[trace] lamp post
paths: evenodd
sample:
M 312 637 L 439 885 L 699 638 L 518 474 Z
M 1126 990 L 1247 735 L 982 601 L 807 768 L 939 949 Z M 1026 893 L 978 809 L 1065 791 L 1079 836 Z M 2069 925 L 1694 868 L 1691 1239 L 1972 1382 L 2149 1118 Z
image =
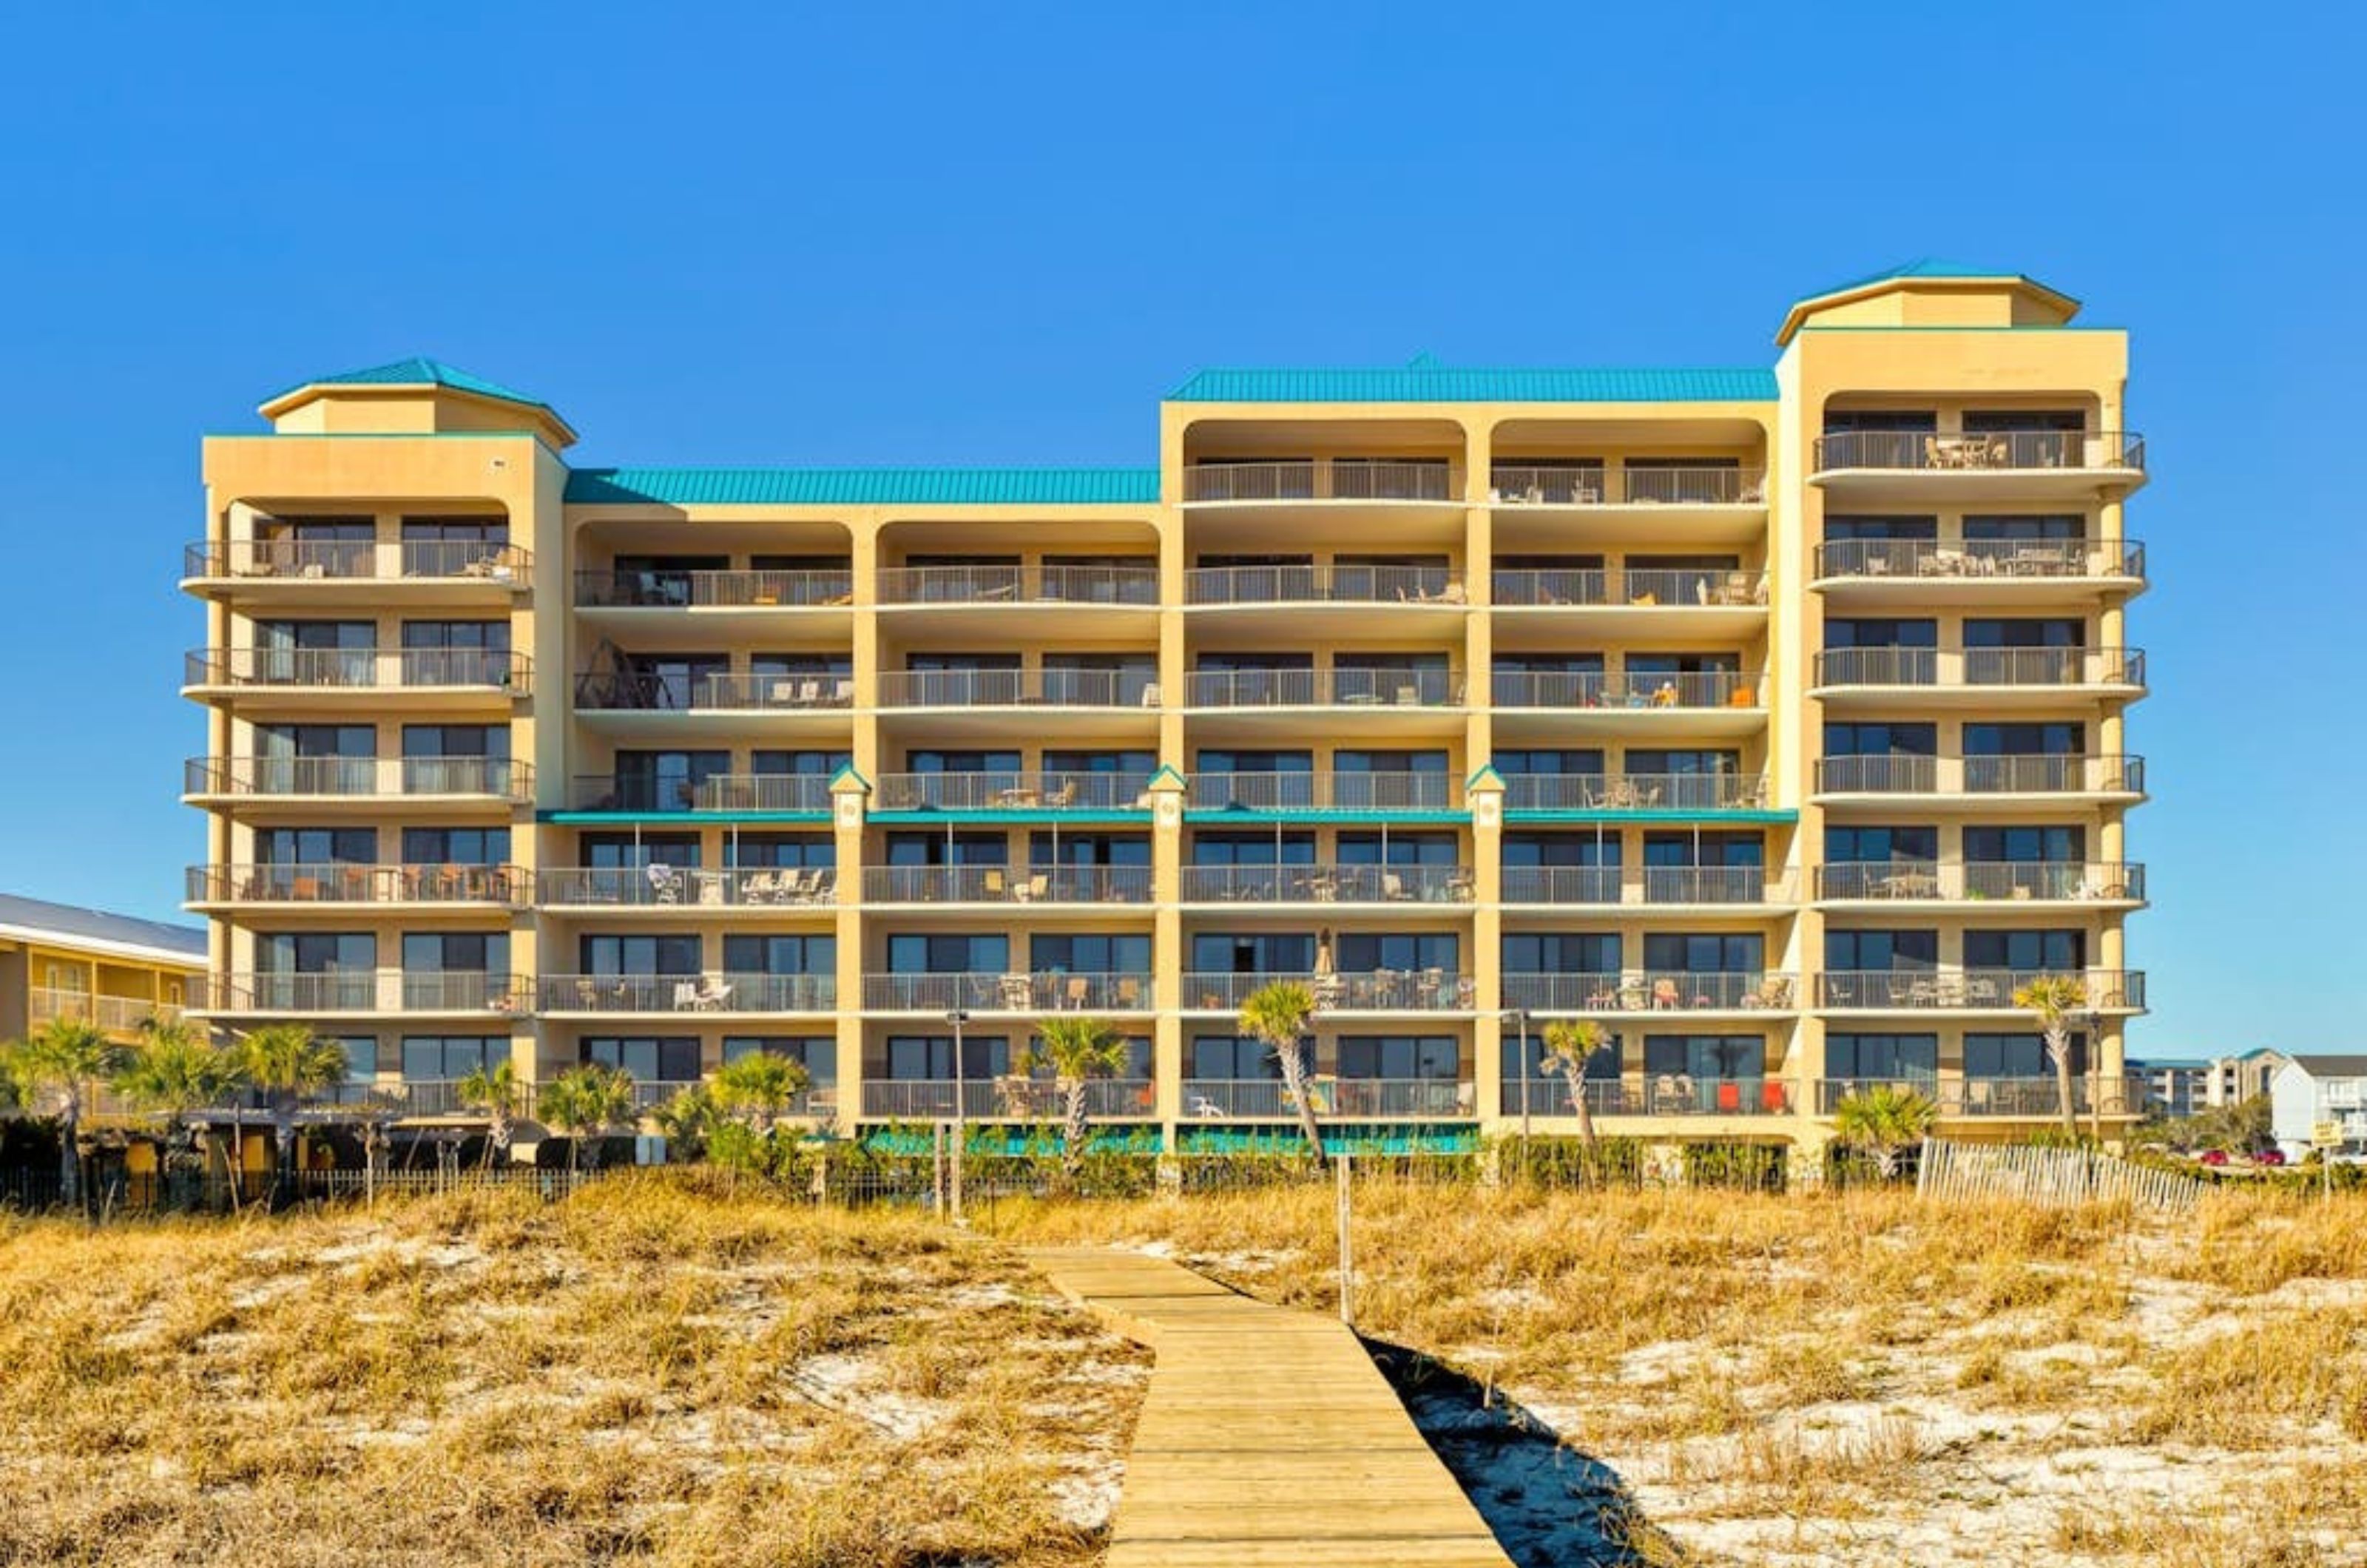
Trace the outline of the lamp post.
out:
M 953 1030 L 953 1061 L 956 1089 L 955 1138 L 951 1159 L 951 1196 L 952 1214 L 956 1224 L 963 1224 L 963 1162 L 966 1141 L 966 1073 L 964 1059 L 963 1027 L 970 1016 L 967 1010 L 957 1008 L 948 1011 L 945 1018 Z
M 2101 1010 L 2091 1005 L 2075 1015 L 2073 1020 L 2083 1032 L 2088 1058 L 2088 1076 L 2090 1087 L 2090 1139 L 2100 1149 L 2101 1145 L 2101 1032 L 2102 1021 Z
M 1501 1017 L 1516 1021 L 1519 1032 L 1518 1060 L 1520 1070 L 1522 1159 L 1525 1175 L 1529 1158 L 1531 1101 L 1530 1084 L 1531 1064 L 1529 1054 L 1527 1027 L 1529 1015 L 1524 1008 L 1505 1009 Z

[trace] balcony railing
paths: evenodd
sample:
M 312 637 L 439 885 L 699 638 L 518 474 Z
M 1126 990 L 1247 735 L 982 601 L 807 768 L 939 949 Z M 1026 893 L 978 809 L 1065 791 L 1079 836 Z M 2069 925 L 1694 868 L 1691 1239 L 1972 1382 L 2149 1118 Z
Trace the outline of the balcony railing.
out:
M 862 1085 L 862 1114 L 872 1119 L 910 1120 L 1055 1120 L 1066 1113 L 1066 1096 L 1053 1080 L 1005 1077 L 955 1082 L 949 1079 L 868 1079 Z M 1142 1119 L 1155 1114 L 1155 1089 L 1148 1079 L 1091 1078 L 1085 1084 L 1086 1113 L 1095 1119 Z
M 1152 1007 L 1153 981 L 1150 973 L 965 972 L 866 974 L 864 977 L 864 1007 L 870 1011 L 942 1013 L 955 1009 L 1014 1013 L 1032 1013 L 1073 1010 L 1138 1012 Z
M 212 987 L 212 1010 L 241 1012 L 336 1013 L 340 1012 L 438 1013 L 489 1012 L 506 1014 L 523 1011 L 531 992 L 525 976 L 508 974 L 462 971 L 355 970 L 320 973 L 262 973 L 232 976 Z
M 1976 863 L 1925 861 L 1893 861 L 1874 863 L 1832 863 L 1817 868 L 1818 897 L 1835 900 L 1887 901 L 2045 900 L 2082 902 L 2142 901 L 2145 897 L 2145 867 L 2140 864 L 2119 863 Z
M 1187 704 L 1195 708 L 1244 708 L 1274 706 L 1437 707 L 1460 705 L 1464 699 L 1464 677 L 1459 671 L 1429 667 L 1358 667 L 1324 670 L 1295 669 L 1193 671 L 1188 677 Z
M 539 902 L 546 905 L 634 908 L 777 908 L 835 905 L 838 874 L 833 867 L 786 868 L 686 868 L 653 863 L 621 867 L 549 867 L 536 874 Z
M 1184 867 L 1182 873 L 1182 901 L 1198 903 L 1397 903 L 1458 904 L 1473 901 L 1475 876 L 1469 866 L 1334 864 L 1330 865 L 1232 865 Z
M 1645 1012 L 1719 1010 L 1784 1010 L 1798 1005 L 1795 976 L 1761 971 L 1724 971 L 1709 972 L 1628 970 L 1616 973 L 1505 974 L 1501 978 L 1504 1005 L 1537 1012 Z
M 1160 575 L 1155 561 L 1138 566 L 976 565 L 881 569 L 878 578 L 879 602 L 886 605 L 1059 604 L 1149 607 L 1159 604 Z
M 2145 685 L 2145 656 L 2141 650 L 2126 649 L 2030 648 L 1924 649 L 1892 647 L 1863 647 L 1823 650 L 1815 655 L 1815 683 L 1819 686 L 1938 687 L 2017 686 L 2034 687 Z
M 702 1013 L 830 1012 L 836 1007 L 835 976 L 828 974 L 731 974 L 587 975 L 545 974 L 536 989 L 541 1010 L 548 1012 L 636 1013 Z
M 1454 466 L 1444 462 L 1345 459 L 1307 459 L 1284 461 L 1196 463 L 1183 470 L 1184 502 L 1400 502 L 1450 503 L 1461 498 L 1461 480 Z
M 1823 794 L 2139 794 L 2144 790 L 2144 759 L 2126 755 L 2027 754 L 1944 758 L 1921 755 L 1894 754 L 1831 757 L 1817 761 L 1817 791 Z
M 275 649 L 248 647 L 194 650 L 186 656 L 185 684 L 195 687 L 304 688 L 343 691 L 417 688 L 481 688 L 525 694 L 529 690 L 531 661 L 523 653 L 473 649 Z
M 1628 607 L 1708 607 L 1764 606 L 1769 600 L 1766 572 L 1758 570 L 1607 569 L 1505 569 L 1491 573 L 1491 601 L 1498 607 L 1614 606 Z
M 2057 1080 L 2051 1077 L 1990 1077 L 1829 1078 L 1817 1082 L 1817 1113 L 1833 1115 L 1845 1100 L 1880 1089 L 1915 1092 L 1936 1102 L 1942 1116 L 2039 1118 L 2060 1115 L 2063 1100 Z M 2076 1114 L 2132 1115 L 2142 1113 L 2146 1105 L 2146 1088 L 2142 1077 L 2096 1078 L 2085 1074 L 2074 1074 L 2071 1102 Z
M 1455 1078 L 1381 1078 L 1319 1075 L 1309 1081 L 1308 1092 L 1311 1107 L 1318 1117 L 1357 1119 L 1467 1118 L 1475 1115 L 1475 1085 Z M 1280 1078 L 1236 1079 L 1194 1078 L 1183 1085 L 1183 1113 L 1187 1120 L 1210 1121 L 1229 1119 L 1275 1121 L 1296 1119 L 1297 1104 Z
M 290 758 L 191 758 L 185 766 L 185 794 L 260 797 L 290 796 L 396 797 L 480 795 L 523 803 L 532 799 L 532 767 L 524 761 L 493 757 L 407 758 L 294 757 Z
M 1310 990 L 1319 1011 L 1387 1011 L 1438 1012 L 1467 1010 L 1474 1006 L 1475 987 L 1471 977 L 1443 969 L 1410 971 L 1383 970 L 1353 973 L 1273 973 L 1192 972 L 1182 976 L 1183 1004 L 1187 1010 L 1236 1011 L 1249 997 L 1270 984 L 1292 983 Z
M 1764 774 L 1722 774 L 1568 773 L 1564 774 L 1516 774 L 1506 777 L 1505 807 L 1513 811 L 1632 810 L 1715 811 L 1761 808 L 1769 798 Z
M 187 869 L 187 897 L 190 903 L 391 904 L 466 904 L 508 906 L 516 903 L 528 884 L 517 866 L 447 863 L 369 864 L 348 863 L 196 865 Z
M 1150 866 L 1034 866 L 937 865 L 932 866 L 872 866 L 864 870 L 865 904 L 1005 903 L 1014 904 L 1149 903 L 1152 893 L 1152 872 Z
M 1943 544 L 1936 540 L 1860 539 L 1831 541 L 1817 545 L 1815 574 L 1818 578 L 1923 578 L 1943 580 L 2144 579 L 2146 567 L 2144 546 L 2135 540 L 1965 540 Z
M 1040 668 L 1017 670 L 894 671 L 881 674 L 879 702 L 885 708 L 957 708 L 981 706 L 1036 706 L 1079 708 L 1157 708 L 1161 697 L 1155 676 L 1147 671 Z
M 1569 905 L 1755 905 L 1789 902 L 1793 882 L 1785 871 L 1760 866 L 1645 866 L 1635 868 L 1632 880 L 1620 865 L 1603 866 L 1505 867 L 1502 873 L 1502 901 L 1507 904 Z
M 721 672 L 697 677 L 610 671 L 578 673 L 574 682 L 574 705 L 580 709 L 598 711 L 764 711 L 844 710 L 853 706 L 855 684 L 847 676 Z
M 585 608 L 805 608 L 844 606 L 852 602 L 852 573 L 845 570 L 627 570 L 583 569 L 575 576 L 575 605 Z
M 2066 973 L 2060 970 L 1974 968 L 1907 970 L 1829 971 L 1818 976 L 1816 1005 L 1827 1009 L 1896 1010 L 2018 1010 L 2013 993 L 2035 980 Z M 2083 985 L 2086 1009 L 2111 1011 L 2144 1010 L 2145 976 L 2142 972 L 2112 970 L 2070 971 Z
M 831 810 L 830 776 L 818 773 L 713 774 L 697 783 L 608 774 L 577 775 L 570 793 L 571 807 L 575 810 L 661 813 L 708 811 L 767 812 L 819 814 Z
M 183 1014 L 181 1004 L 82 991 L 64 987 L 33 987 L 28 989 L 28 1021 L 33 1025 L 65 1020 L 86 1022 L 110 1033 L 134 1032 L 152 1019 L 161 1023 L 176 1021 Z
M 869 805 L 874 811 L 1070 810 L 1100 812 L 1150 809 L 1148 773 L 1098 773 L 939 772 L 917 773 L 885 773 L 875 781 Z
M 1512 708 L 1615 708 L 1639 710 L 1722 708 L 1756 708 L 1761 705 L 1763 677 L 1757 672 L 1719 671 L 1676 672 L 1634 671 L 1528 671 L 1499 669 L 1491 675 L 1491 694 L 1495 706 Z
M 1609 469 L 1495 464 L 1490 469 L 1490 502 L 1500 505 L 1761 505 L 1765 498 L 1762 468 L 1716 466 Z
M 1245 772 L 1194 773 L 1189 780 L 1188 806 L 1195 810 L 1292 811 L 1298 810 L 1411 811 L 1434 812 L 1457 808 L 1461 796 L 1457 782 L 1447 773 L 1394 771 L 1368 773 L 1324 773 Z
M 1197 606 L 1291 604 L 1415 604 L 1458 606 L 1467 603 L 1467 591 L 1460 570 L 1445 567 L 1339 564 L 1326 565 L 1305 564 L 1195 569 L 1186 574 L 1186 603 Z
M 1761 1116 L 1790 1114 L 1797 1105 L 1790 1083 L 1776 1077 L 1662 1074 L 1583 1080 L 1583 1094 L 1591 1116 Z M 1540 1077 L 1523 1079 L 1507 1078 L 1502 1086 L 1506 1115 L 1573 1116 L 1575 1112 L 1568 1081 Z
M 2141 435 L 2117 432 L 2072 432 L 2035 430 L 1945 434 L 1912 432 L 1860 431 L 1828 434 L 1816 441 L 1814 468 L 1818 470 L 1872 469 L 1936 472 L 2041 470 L 2144 470 L 2145 446 Z
M 260 578 L 341 581 L 481 581 L 522 587 L 531 579 L 531 552 L 517 546 L 474 541 L 314 541 L 243 539 L 198 542 L 186 548 L 184 576 L 189 579 Z

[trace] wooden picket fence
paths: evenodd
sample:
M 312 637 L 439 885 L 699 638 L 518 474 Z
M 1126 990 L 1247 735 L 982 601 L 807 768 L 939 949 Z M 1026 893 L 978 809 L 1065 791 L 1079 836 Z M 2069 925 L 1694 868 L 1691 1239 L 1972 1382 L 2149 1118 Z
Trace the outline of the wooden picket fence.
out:
M 2180 1214 L 2193 1208 L 2208 1189 L 2191 1176 L 2137 1165 L 2101 1153 L 2033 1146 L 1973 1145 L 1926 1138 L 1916 1179 L 1919 1197 L 1935 1199 L 2003 1199 L 2055 1207 L 2070 1207 L 2090 1202 L 2127 1201 L 2139 1210 Z

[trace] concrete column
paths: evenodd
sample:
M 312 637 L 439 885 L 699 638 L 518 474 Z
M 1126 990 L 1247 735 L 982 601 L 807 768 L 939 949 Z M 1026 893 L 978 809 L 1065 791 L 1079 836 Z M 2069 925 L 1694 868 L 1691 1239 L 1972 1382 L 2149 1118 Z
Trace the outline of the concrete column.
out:
M 864 1024 L 862 986 L 866 960 L 861 913 L 863 844 L 869 784 L 866 776 L 851 767 L 842 769 L 830 784 L 836 864 L 836 1067 L 840 1131 L 851 1132 L 860 1117 L 863 1082 Z

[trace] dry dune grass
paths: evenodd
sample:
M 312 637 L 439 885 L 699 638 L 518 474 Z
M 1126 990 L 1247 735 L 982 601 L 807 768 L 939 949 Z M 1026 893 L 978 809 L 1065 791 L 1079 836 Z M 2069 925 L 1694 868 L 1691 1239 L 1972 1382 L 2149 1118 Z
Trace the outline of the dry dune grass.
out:
M 727 1201 L 685 1182 L 617 1179 L 556 1208 L 511 1193 L 383 1205 L 378 1214 L 85 1228 L 61 1221 L 0 1223 L 0 1562 L 313 1563 L 640 1562 L 724 1564 L 1080 1563 L 1095 1560 L 1147 1359 L 1055 1301 L 1005 1255 L 894 1213 L 821 1214 L 744 1196 Z
M 1704 1563 L 2050 1562 L 2250 1564 L 2367 1562 L 2367 1200 L 2225 1194 L 2178 1224 L 2135 1221 L 2124 1210 L 2049 1211 L 2001 1203 L 1927 1207 L 1902 1194 L 1860 1192 L 1806 1198 L 1685 1191 L 1560 1196 L 1372 1184 L 1357 1193 L 1358 1318 L 1367 1334 L 1422 1350 L 1515 1396 L 1630 1482 L 1649 1522 Z M 1004 1209 L 998 1223 L 1027 1238 L 1155 1244 L 1263 1298 L 1330 1310 L 1334 1260 L 1331 1193 L 1301 1190 L 1139 1203 Z

